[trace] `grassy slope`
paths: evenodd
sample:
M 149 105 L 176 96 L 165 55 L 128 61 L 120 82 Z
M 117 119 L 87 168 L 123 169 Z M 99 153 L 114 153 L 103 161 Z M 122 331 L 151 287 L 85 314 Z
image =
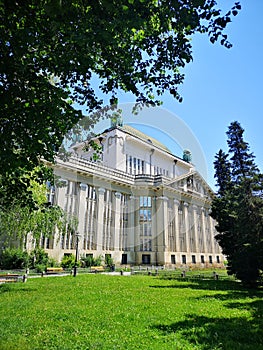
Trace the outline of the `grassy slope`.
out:
M 263 309 L 262 292 L 250 293 L 238 287 L 231 281 L 209 281 L 183 282 L 147 276 L 130 276 L 80 275 L 75 278 L 71 277 L 31 279 L 25 284 L 0 285 L 0 322 L 1 326 L 0 349 L 6 350 L 47 349 L 65 350 L 70 349 L 98 349 L 102 350 L 125 349 L 167 349 L 180 350 L 195 349 L 258 350 L 263 349 Z

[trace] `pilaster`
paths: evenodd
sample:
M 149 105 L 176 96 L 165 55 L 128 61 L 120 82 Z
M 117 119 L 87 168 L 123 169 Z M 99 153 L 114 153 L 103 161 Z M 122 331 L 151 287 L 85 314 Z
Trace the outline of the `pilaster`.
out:
M 200 250 L 199 245 L 198 228 L 197 225 L 197 211 L 198 207 L 195 205 L 193 205 L 193 221 L 194 227 L 193 225 L 194 233 L 195 247 L 196 253 L 199 253 Z
M 115 194 L 113 202 L 113 206 L 114 222 L 113 242 L 113 246 L 115 251 L 119 251 L 120 247 L 120 224 L 121 206 L 121 193 L 119 192 L 115 192 Z
M 86 203 L 86 193 L 87 185 L 83 183 L 80 184 L 79 199 L 79 206 L 78 227 L 78 231 L 83 237 L 85 223 L 85 219 Z
M 156 202 L 156 216 L 157 220 L 156 225 L 157 230 L 156 235 L 157 240 L 158 252 L 162 253 L 166 251 L 169 245 L 168 242 L 168 198 L 166 197 L 157 197 Z M 163 254 L 159 254 L 158 259 L 158 263 L 163 265 L 164 261 L 164 256 Z
M 100 250 L 102 249 L 103 245 L 103 226 L 104 222 L 103 218 L 104 212 L 104 197 L 105 189 L 103 188 L 98 188 L 97 193 L 98 193 L 97 208 L 97 227 L 96 234 L 97 232 L 96 239 L 97 249 Z
M 135 198 L 134 196 L 130 196 L 128 203 L 128 240 L 127 242 L 128 248 L 130 251 L 134 251 L 135 243 Z
M 214 234 L 215 227 L 213 218 L 209 216 L 210 231 L 211 239 L 211 251 L 212 249 L 211 253 L 214 254 L 215 254 L 215 243 L 216 245 Z
M 188 212 L 189 204 L 186 202 L 184 202 L 184 214 L 185 230 L 185 242 L 186 252 L 188 253 L 190 252 L 189 235 L 189 219 Z
M 207 242 L 206 231 L 205 212 L 205 208 L 202 207 L 201 210 L 201 230 L 203 238 L 203 243 L 204 253 L 207 253 Z
M 180 232 L 179 223 L 178 212 L 180 203 L 176 198 L 174 201 L 174 211 L 175 229 L 175 233 L 176 251 L 179 252 L 180 250 L 180 243 L 179 230 Z

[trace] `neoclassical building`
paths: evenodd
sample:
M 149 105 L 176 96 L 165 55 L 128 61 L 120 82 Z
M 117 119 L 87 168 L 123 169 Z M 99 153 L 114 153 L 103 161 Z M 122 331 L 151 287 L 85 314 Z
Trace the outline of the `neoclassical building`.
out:
M 73 152 L 69 160 L 63 161 L 58 158 L 55 165 L 55 173 L 60 179 L 61 186 L 57 187 L 50 194 L 52 200 L 70 214 L 78 218 L 78 229 L 79 239 L 78 250 L 80 256 L 111 256 L 116 264 L 147 265 L 171 265 L 178 266 L 185 265 L 222 266 L 223 256 L 215 238 L 215 224 L 209 213 L 213 192 L 191 163 L 189 153 L 184 153 L 183 158 L 173 155 L 163 144 L 130 126 L 118 122 L 112 123 L 111 127 L 92 139 L 93 148 L 90 141 L 74 144 L 71 148 Z M 43 240 L 42 244 L 51 256 L 59 260 L 66 254 L 75 253 L 76 239 L 74 232 L 69 231 L 66 235 Z

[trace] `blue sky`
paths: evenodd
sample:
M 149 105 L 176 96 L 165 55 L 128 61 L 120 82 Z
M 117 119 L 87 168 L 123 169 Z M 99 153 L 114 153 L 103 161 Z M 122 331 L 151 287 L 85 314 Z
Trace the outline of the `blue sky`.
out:
M 245 130 L 244 138 L 249 144 L 256 157 L 256 161 L 261 170 L 263 170 L 263 155 L 262 120 L 263 114 L 262 110 L 263 94 L 262 84 L 263 80 L 263 28 L 262 24 L 263 6 L 263 0 L 241 0 L 242 10 L 234 19 L 227 31 L 233 46 L 230 50 L 222 47 L 218 44 L 211 45 L 205 36 L 195 36 L 193 40 L 194 50 L 194 61 L 186 69 L 186 78 L 181 90 L 184 97 L 183 103 L 175 105 L 170 98 L 166 97 L 164 106 L 173 111 L 188 124 L 200 142 L 206 156 L 208 167 L 212 167 L 215 153 L 221 148 L 226 149 L 226 138 L 225 133 L 229 124 L 234 120 L 238 120 Z M 213 186 L 213 170 L 208 169 L 208 183 Z
M 182 104 L 174 102 L 171 97 L 165 95 L 164 107 L 172 111 L 187 123 L 199 141 L 206 157 L 208 168 L 208 181 L 212 188 L 214 183 L 213 174 L 213 166 L 214 156 L 220 148 L 226 149 L 226 138 L 225 133 L 231 121 L 238 120 L 245 130 L 244 137 L 249 144 L 256 157 L 256 161 L 262 172 L 263 168 L 263 146 L 262 123 L 263 112 L 262 108 L 263 98 L 263 28 L 262 24 L 263 0 L 241 0 L 242 9 L 227 29 L 228 36 L 233 45 L 232 49 L 226 49 L 218 44 L 211 45 L 206 36 L 197 35 L 193 39 L 193 50 L 194 61 L 185 68 L 186 78 L 181 90 L 184 100 Z M 220 2 L 225 5 L 225 0 Z
M 231 121 L 238 120 L 245 130 L 244 138 L 249 143 L 251 150 L 256 155 L 256 162 L 260 169 L 263 170 L 263 156 L 262 115 L 263 91 L 262 87 L 263 81 L 263 28 L 262 24 L 263 6 L 263 0 L 241 0 L 242 9 L 229 26 L 226 32 L 233 45 L 231 49 L 224 48 L 219 43 L 211 44 L 206 35 L 197 35 L 193 37 L 193 61 L 185 69 L 185 80 L 180 90 L 184 100 L 180 104 L 168 94 L 163 95 L 163 107 L 183 121 L 191 130 L 203 151 L 207 167 L 207 174 L 202 174 L 207 180 L 210 186 L 214 189 L 213 166 L 214 157 L 220 148 L 227 150 L 225 133 Z M 148 133 L 166 143 L 167 139 L 153 127 Z M 119 96 L 122 103 L 134 101 L 132 97 L 123 94 Z M 222 0 L 218 2 L 219 7 L 226 6 L 231 7 L 234 1 Z M 176 126 L 171 117 L 168 129 L 173 130 Z M 154 115 L 152 120 L 155 127 L 158 115 Z M 174 152 L 178 152 L 178 147 L 174 146 Z

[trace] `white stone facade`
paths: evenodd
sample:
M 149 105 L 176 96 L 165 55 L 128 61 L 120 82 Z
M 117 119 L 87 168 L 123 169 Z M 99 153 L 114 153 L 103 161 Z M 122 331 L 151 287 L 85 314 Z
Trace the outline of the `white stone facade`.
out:
M 105 131 L 93 140 L 103 148 L 99 161 L 93 162 L 94 149 L 83 150 L 84 142 L 74 146 L 74 154 L 67 161 L 57 160 L 54 173 L 61 178 L 63 186 L 55 189 L 54 201 L 65 210 L 78 218 L 79 248 L 80 257 L 91 254 L 95 257 L 101 255 L 110 254 L 116 264 L 135 265 L 167 265 L 182 266 L 186 265 L 223 266 L 223 256 L 214 236 L 216 232 L 214 222 L 209 213 L 213 192 L 191 164 L 171 154 L 167 148 L 152 138 L 128 126 L 116 126 Z M 49 255 L 59 260 L 66 254 L 71 253 L 75 254 L 76 239 L 74 233 L 68 232 L 65 236 L 61 235 L 51 240 L 43 241 L 43 247 L 47 249 Z

